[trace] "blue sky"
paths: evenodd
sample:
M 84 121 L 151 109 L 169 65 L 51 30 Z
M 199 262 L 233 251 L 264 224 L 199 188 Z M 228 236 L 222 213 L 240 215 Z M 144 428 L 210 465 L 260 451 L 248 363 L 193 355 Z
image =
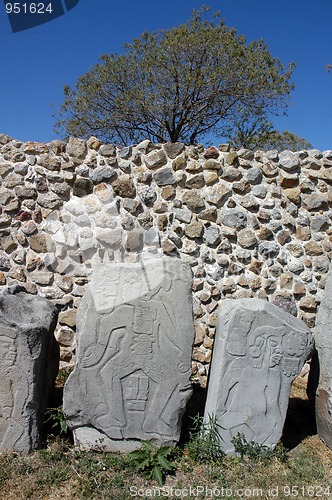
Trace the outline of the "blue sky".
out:
M 167 29 L 189 19 L 193 8 L 200 8 L 203 3 L 211 6 L 213 11 L 219 10 L 227 25 L 234 27 L 250 41 L 263 38 L 268 45 L 271 53 L 285 64 L 294 61 L 297 65 L 293 78 L 296 88 L 292 95 L 287 117 L 279 117 L 273 122 L 279 130 L 290 130 L 311 142 L 314 147 L 323 150 L 332 149 L 332 74 L 324 69 L 327 64 L 332 64 L 332 0 L 212 0 L 208 1 L 184 0 L 170 0 L 163 2 L 156 0 L 124 0 L 120 2 L 109 0 L 80 0 L 76 7 L 64 15 L 48 23 L 22 32 L 12 33 L 3 3 L 0 3 L 0 59 L 1 63 L 0 84 L 0 132 L 24 141 L 32 140 L 45 142 L 58 138 L 53 130 L 54 122 L 52 114 L 63 101 L 63 84 L 73 85 L 81 74 L 85 73 L 103 53 L 121 52 L 123 43 L 129 42 L 146 30 Z

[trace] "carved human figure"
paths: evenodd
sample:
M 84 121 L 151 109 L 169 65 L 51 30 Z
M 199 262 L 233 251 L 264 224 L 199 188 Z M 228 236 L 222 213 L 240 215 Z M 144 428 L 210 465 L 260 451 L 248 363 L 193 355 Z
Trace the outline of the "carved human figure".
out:
M 9 328 L 2 325 L 0 330 L 0 427 L 0 449 L 19 448 L 19 441 L 24 433 L 24 428 L 22 424 L 23 411 L 23 407 L 25 400 L 24 390 L 28 389 L 25 377 L 21 372 L 17 363 L 17 347 L 15 342 L 16 332 Z
M 304 363 L 310 354 L 313 344 L 311 333 L 304 323 L 268 303 L 255 299 L 241 299 L 227 302 L 219 314 L 209 382 L 205 413 L 205 421 L 212 415 L 216 416 L 219 429 L 220 447 L 227 453 L 234 453 L 233 438 L 239 433 L 243 434 L 248 442 L 253 441 L 273 448 L 281 437 L 287 409 L 291 384 L 295 376 L 299 374 Z
M 238 432 L 244 433 L 249 441 L 254 439 L 263 444 L 270 436 L 272 430 L 280 419 L 280 404 L 279 400 L 281 388 L 281 375 L 279 367 L 283 352 L 282 343 L 282 338 L 286 333 L 285 328 L 260 327 L 251 332 L 248 339 L 248 348 L 249 356 L 245 358 L 235 358 L 225 374 L 225 381 L 230 389 L 226 396 L 224 403 L 225 412 L 219 418 L 218 425 L 229 432 L 229 442 Z M 262 426 L 257 414 L 264 416 L 266 425 Z M 273 391 L 267 389 L 273 387 Z
M 79 351 L 80 364 L 75 371 L 81 393 L 88 395 L 89 402 L 86 406 L 84 421 L 113 440 L 134 439 L 148 439 L 176 441 L 179 421 L 191 392 L 189 379 L 191 372 L 191 348 L 193 337 L 193 326 L 187 318 L 188 313 L 192 315 L 189 299 L 191 280 L 190 270 L 186 266 L 186 271 L 182 275 L 178 263 L 174 270 L 174 263 L 164 265 L 161 259 L 163 274 L 157 279 L 149 280 L 147 275 L 153 275 L 154 261 L 148 270 L 138 265 L 119 264 L 114 266 L 114 272 L 118 277 L 116 291 L 110 303 L 98 300 L 95 308 L 101 312 L 97 324 L 90 322 L 95 333 L 84 339 L 82 335 Z M 184 296 L 184 313 L 174 299 L 182 289 Z

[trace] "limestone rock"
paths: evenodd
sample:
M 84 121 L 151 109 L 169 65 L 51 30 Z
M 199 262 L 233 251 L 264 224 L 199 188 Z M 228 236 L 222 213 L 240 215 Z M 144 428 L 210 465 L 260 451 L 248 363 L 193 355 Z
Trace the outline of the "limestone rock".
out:
M 116 177 L 116 173 L 114 169 L 109 167 L 104 166 L 100 166 L 100 167 L 95 168 L 90 175 L 91 180 L 97 184 L 103 182 L 109 182 L 115 179 Z
M 177 142 L 173 143 L 168 142 L 163 145 L 164 151 L 165 149 L 166 154 L 170 159 L 174 159 L 181 154 L 184 150 L 184 144 L 182 143 Z
M 91 194 L 93 191 L 93 181 L 90 179 L 81 177 L 77 177 L 75 181 L 73 189 L 73 195 L 78 197 L 82 197 Z
M 1 360 L 0 371 L 1 387 L 0 402 L 1 406 L 0 447 L 1 451 L 13 450 L 17 452 L 29 453 L 40 445 L 42 425 L 44 421 L 44 415 L 58 370 L 59 352 L 53 333 L 56 325 L 57 315 L 57 308 L 45 299 L 25 293 L 24 289 L 18 286 L 3 289 L 0 296 L 0 352 Z
M 209 203 L 213 204 L 218 206 L 222 204 L 230 197 L 232 193 L 231 189 L 226 186 L 226 185 L 221 184 L 217 185 L 217 184 L 210 187 L 206 188 L 203 192 L 204 199 Z
M 82 162 L 87 153 L 87 146 L 86 142 L 82 139 L 74 138 L 75 137 L 70 137 L 66 149 L 67 153 L 76 160 L 81 160 Z
M 193 190 L 191 191 L 187 191 L 183 193 L 182 198 L 183 203 L 187 205 L 187 206 L 192 212 L 196 212 L 205 207 L 204 201 L 197 190 Z
M 163 150 L 154 150 L 152 151 L 146 155 L 144 159 L 146 166 L 151 169 L 155 169 L 164 166 L 167 162 L 167 158 Z
M 74 433 L 75 443 L 87 448 L 128 451 L 138 448 L 141 440 L 149 439 L 158 444 L 173 444 L 179 440 L 181 421 L 186 403 L 191 394 L 189 379 L 191 372 L 191 351 L 194 339 L 190 267 L 179 260 L 165 258 L 152 260 L 138 264 L 114 264 L 95 272 L 78 312 L 77 321 L 79 332 L 77 351 L 77 364 L 66 384 L 64 392 L 64 410 L 70 427 Z
M 279 164 L 282 169 L 288 172 L 292 171 L 298 167 L 299 165 L 299 158 L 292 152 L 288 150 L 286 150 L 279 154 Z
M 247 226 L 247 216 L 245 212 L 237 209 L 224 209 L 221 214 L 221 222 L 226 226 L 239 230 Z
M 115 194 L 123 198 L 134 198 L 136 195 L 136 191 L 135 186 L 132 179 L 131 179 L 129 175 L 122 175 L 112 182 L 112 186 Z
M 220 448 L 227 453 L 234 453 L 234 446 L 231 441 L 238 433 L 243 433 L 248 442 L 253 441 L 273 449 L 281 437 L 288 405 L 291 383 L 300 372 L 305 362 L 311 354 L 313 346 L 313 339 L 309 329 L 304 323 L 273 306 L 267 302 L 256 299 L 239 299 L 224 302 L 220 310 L 216 331 L 204 419 L 207 423 L 209 416 L 216 416 L 220 439 Z
M 157 171 L 153 176 L 153 180 L 155 181 L 158 186 L 163 186 L 172 185 L 176 183 L 176 180 L 173 174 L 173 170 L 169 167 L 167 167 Z

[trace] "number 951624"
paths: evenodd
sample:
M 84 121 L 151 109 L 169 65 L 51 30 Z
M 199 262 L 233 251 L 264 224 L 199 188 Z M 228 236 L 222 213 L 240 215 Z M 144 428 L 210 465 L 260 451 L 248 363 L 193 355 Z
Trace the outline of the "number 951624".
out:
M 52 7 L 52 3 L 45 4 L 43 3 L 25 3 L 15 2 L 13 3 L 6 3 L 6 13 L 9 14 L 44 14 L 46 13 L 51 14 L 53 11 Z

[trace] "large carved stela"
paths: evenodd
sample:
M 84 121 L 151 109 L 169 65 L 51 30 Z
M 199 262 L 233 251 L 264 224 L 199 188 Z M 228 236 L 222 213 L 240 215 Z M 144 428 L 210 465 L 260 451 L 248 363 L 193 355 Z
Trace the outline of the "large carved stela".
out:
M 214 347 L 205 413 L 206 423 L 212 414 L 217 417 L 221 449 L 227 453 L 235 452 L 232 440 L 239 433 L 243 434 L 248 442 L 252 441 L 273 448 L 281 437 L 286 414 L 292 381 L 299 374 L 304 363 L 311 353 L 313 345 L 311 333 L 304 323 L 272 305 L 256 299 L 241 299 L 227 302 L 220 310 Z
M 79 336 L 77 365 L 65 388 L 65 410 L 77 442 L 88 447 L 95 447 L 100 440 L 107 449 L 132 449 L 138 447 L 140 440 L 150 439 L 158 443 L 174 443 L 178 440 L 182 415 L 191 392 L 189 379 L 191 371 L 191 353 L 194 334 L 192 310 L 190 267 L 180 261 L 169 259 L 155 259 L 146 264 L 112 264 L 105 273 L 94 277 L 91 283 L 98 282 L 97 288 L 91 286 L 79 310 Z M 100 298 L 104 287 L 107 293 Z

